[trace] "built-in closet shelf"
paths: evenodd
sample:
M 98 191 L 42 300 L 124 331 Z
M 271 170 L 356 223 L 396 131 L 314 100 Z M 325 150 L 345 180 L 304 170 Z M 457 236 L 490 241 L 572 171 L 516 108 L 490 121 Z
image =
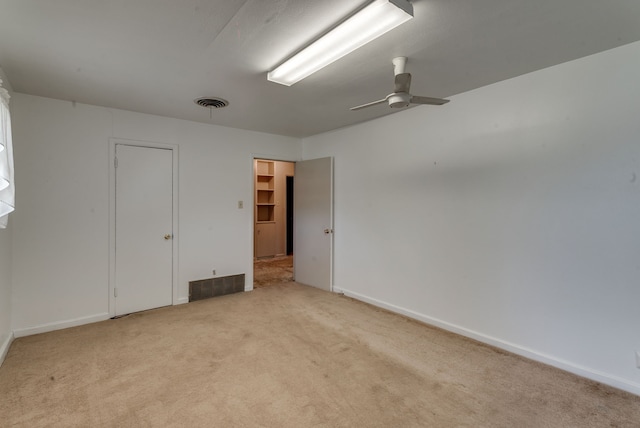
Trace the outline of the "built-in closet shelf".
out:
M 256 189 L 259 191 L 274 191 L 274 177 L 270 177 L 258 176 L 256 182 Z
M 256 207 L 257 212 L 256 217 L 256 222 L 275 222 L 274 211 L 274 205 L 260 205 Z
M 255 167 L 255 187 L 256 191 L 255 196 L 255 219 L 256 223 L 275 222 L 275 162 L 264 160 L 257 160 Z
M 265 176 L 274 176 L 275 174 L 275 164 L 273 161 L 263 160 L 257 160 L 256 163 L 256 174 L 260 176 L 260 175 Z

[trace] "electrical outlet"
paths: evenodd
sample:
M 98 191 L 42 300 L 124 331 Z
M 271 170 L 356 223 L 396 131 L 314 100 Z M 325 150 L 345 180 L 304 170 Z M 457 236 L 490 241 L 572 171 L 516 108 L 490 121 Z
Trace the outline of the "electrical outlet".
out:
M 636 351 L 635 355 L 636 357 L 636 367 L 640 369 L 640 351 Z
M 216 274 L 216 269 L 213 269 L 212 271 L 212 275 L 215 276 Z

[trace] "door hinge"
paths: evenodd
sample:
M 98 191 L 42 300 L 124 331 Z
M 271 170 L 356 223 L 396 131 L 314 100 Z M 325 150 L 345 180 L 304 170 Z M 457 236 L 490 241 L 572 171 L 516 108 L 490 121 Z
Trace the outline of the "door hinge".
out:
M 114 297 L 118 298 L 117 297 L 117 288 L 114 288 Z
M 116 157 L 114 157 L 114 168 L 118 168 L 118 158 Z

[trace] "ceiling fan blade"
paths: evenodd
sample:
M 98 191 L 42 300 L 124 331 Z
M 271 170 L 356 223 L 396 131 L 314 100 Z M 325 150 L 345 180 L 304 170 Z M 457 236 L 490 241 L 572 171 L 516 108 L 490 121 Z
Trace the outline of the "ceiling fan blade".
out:
M 369 107 L 374 105 L 383 103 L 387 101 L 387 98 L 379 100 L 373 102 L 367 103 L 359 106 L 353 107 L 349 110 L 354 111 L 359 110 L 364 108 Z
M 412 96 L 410 102 L 413 104 L 439 105 L 442 105 L 447 103 L 451 100 L 437 98 L 418 96 Z
M 395 92 L 404 92 L 409 93 L 410 89 L 411 81 L 411 73 L 402 73 L 395 76 Z

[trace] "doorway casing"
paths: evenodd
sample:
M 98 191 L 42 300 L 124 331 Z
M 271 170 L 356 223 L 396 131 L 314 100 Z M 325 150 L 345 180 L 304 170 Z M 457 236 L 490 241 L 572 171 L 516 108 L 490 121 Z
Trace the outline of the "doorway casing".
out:
M 109 313 L 111 317 L 115 316 L 115 299 L 114 295 L 116 272 L 116 168 L 115 160 L 116 145 L 123 145 L 146 148 L 164 149 L 172 151 L 173 188 L 172 197 L 172 227 L 173 231 L 172 260 L 172 305 L 180 304 L 178 290 L 178 250 L 179 246 L 178 191 L 179 187 L 178 170 L 179 160 L 178 162 L 179 149 L 178 145 L 112 138 L 109 138 L 109 195 L 109 270 L 108 291 Z
M 255 250 L 255 229 L 256 225 L 255 210 L 253 206 L 255 203 L 255 168 L 254 168 L 256 160 L 264 160 L 278 162 L 289 162 L 294 164 L 302 159 L 294 157 L 280 156 L 275 156 L 272 154 L 268 154 L 252 153 L 251 156 L 250 166 L 251 188 L 251 201 L 252 213 L 250 217 L 251 225 L 250 224 L 251 236 L 251 260 L 250 264 L 251 268 L 251 274 L 247 276 L 245 291 L 250 291 L 254 289 L 254 272 Z
M 328 221 L 324 234 L 329 234 L 330 247 L 329 252 L 328 269 L 328 291 L 333 291 L 333 234 L 333 158 L 326 158 L 330 160 L 330 182 L 329 186 L 331 194 L 329 204 L 329 209 L 330 213 Z M 259 159 L 294 163 L 297 172 L 297 165 L 301 162 L 306 162 L 301 159 L 295 159 L 270 155 L 252 153 L 250 165 L 250 174 L 252 186 L 252 201 L 255 196 L 255 174 L 254 167 L 255 161 Z M 252 241 L 251 244 L 251 275 L 247 280 L 248 287 L 244 291 L 251 291 L 254 287 L 254 277 L 253 272 L 255 240 L 255 210 L 253 210 L 253 214 L 249 217 L 251 222 L 250 228 Z M 294 244 L 294 262 L 296 250 Z M 294 279 L 296 274 L 294 266 Z M 308 161 L 313 161 L 318 159 L 311 159 Z M 294 213 L 294 218 L 298 215 Z M 295 171 L 294 175 L 299 174 Z M 315 284 L 306 284 L 310 286 Z

